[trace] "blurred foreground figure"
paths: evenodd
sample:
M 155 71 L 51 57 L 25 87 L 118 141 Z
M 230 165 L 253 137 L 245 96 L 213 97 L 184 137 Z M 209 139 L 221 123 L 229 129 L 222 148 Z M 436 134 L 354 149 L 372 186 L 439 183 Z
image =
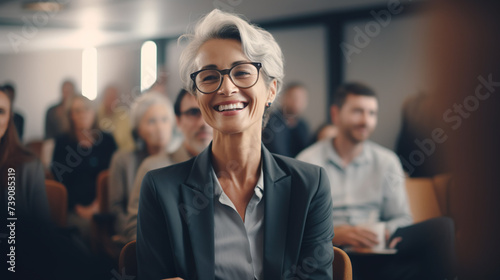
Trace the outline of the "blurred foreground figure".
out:
M 497 250 L 500 248 L 499 227 L 500 213 L 499 204 L 500 194 L 498 169 L 500 168 L 500 37 L 497 33 L 500 29 L 500 1 L 473 1 L 459 0 L 457 1 L 433 1 L 430 16 L 428 44 L 429 62 L 428 73 L 432 88 L 438 97 L 438 107 L 434 113 L 436 119 L 446 118 L 447 126 L 443 127 L 448 138 L 444 144 L 446 149 L 446 160 L 453 173 L 454 183 L 449 192 L 450 210 L 456 218 L 459 271 L 458 279 L 497 279 L 500 274 L 500 255 Z

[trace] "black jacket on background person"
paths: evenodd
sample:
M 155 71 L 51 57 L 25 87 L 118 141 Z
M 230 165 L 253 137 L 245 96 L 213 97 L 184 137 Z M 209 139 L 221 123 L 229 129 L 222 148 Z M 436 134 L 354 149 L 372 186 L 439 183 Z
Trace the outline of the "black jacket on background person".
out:
M 272 112 L 266 126 L 263 131 L 262 137 L 262 141 L 270 152 L 293 158 L 309 145 L 311 144 L 311 140 L 308 126 L 304 119 L 298 117 L 296 125 L 292 127 L 288 126 L 285 118 L 280 110 Z
M 52 163 L 51 164 L 52 171 L 55 179 L 65 185 L 68 191 L 68 208 L 71 209 L 77 204 L 88 205 L 96 198 L 96 182 L 98 174 L 102 171 L 109 168 L 111 158 L 117 146 L 112 136 L 107 133 L 101 132 L 94 145 L 88 148 L 82 148 L 75 139 L 66 134 L 56 138 Z

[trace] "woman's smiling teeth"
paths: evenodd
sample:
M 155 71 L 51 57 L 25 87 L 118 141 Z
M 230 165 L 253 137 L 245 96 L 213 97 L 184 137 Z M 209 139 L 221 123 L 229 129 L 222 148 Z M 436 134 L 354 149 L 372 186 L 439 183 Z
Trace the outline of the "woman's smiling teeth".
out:
M 214 107 L 214 109 L 220 112 L 229 111 L 241 110 L 247 106 L 247 103 L 239 102 L 238 103 L 234 103 L 222 105 L 218 105 Z

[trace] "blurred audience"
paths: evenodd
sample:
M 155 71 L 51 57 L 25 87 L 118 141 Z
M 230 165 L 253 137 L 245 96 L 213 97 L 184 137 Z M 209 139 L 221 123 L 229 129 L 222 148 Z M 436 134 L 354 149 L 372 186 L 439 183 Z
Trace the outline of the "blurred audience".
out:
M 294 157 L 310 144 L 310 135 L 308 124 L 301 116 L 307 106 L 308 96 L 307 89 L 301 84 L 297 83 L 293 83 L 286 86 L 281 98 L 281 107 L 271 113 L 267 124 L 263 131 L 262 138 L 263 142 L 270 152 L 290 157 Z
M 35 156 L 21 145 L 14 125 L 12 107 L 12 101 L 7 94 L 7 89 L 0 87 L 0 197 L 2 208 L 6 211 L 0 211 L 0 218 L 5 221 L 9 218 L 16 218 L 16 220 L 10 220 L 5 228 L 10 231 L 9 235 L 16 237 L 8 242 L 0 242 L 1 253 L 10 254 L 1 265 L 0 279 L 48 279 L 52 280 L 67 279 L 95 279 L 98 265 L 91 260 L 85 250 L 67 234 L 65 234 L 52 223 L 45 184 L 44 171 L 42 164 Z M 8 271 L 9 266 L 13 268 L 15 272 Z M 14 194 L 15 200 L 9 199 Z M 9 206 L 12 214 L 7 212 Z
M 324 167 L 330 180 L 333 203 L 334 228 L 335 234 L 332 243 L 343 248 L 352 247 L 356 249 L 371 248 L 379 244 L 380 240 L 376 233 L 366 227 L 382 222 L 386 230 L 382 240 L 386 241 L 390 248 L 397 248 L 397 254 L 388 256 L 355 254 L 350 254 L 356 279 L 454 279 L 453 263 L 454 249 L 454 227 L 451 219 L 442 217 L 411 225 L 413 222 L 406 193 L 405 180 L 401 164 L 393 152 L 368 140 L 377 125 L 378 102 L 375 92 L 363 84 L 357 83 L 349 83 L 339 87 L 333 98 L 334 102 L 331 108 L 331 117 L 338 129 L 338 133 L 336 137 L 318 142 L 299 154 L 297 159 Z
M 174 115 L 172 106 L 167 98 L 158 93 L 146 93 L 136 99 L 131 108 L 132 128 L 137 142 L 136 149 L 132 151 L 120 150 L 115 153 L 111 161 L 109 183 L 109 195 L 110 205 L 112 213 L 116 215 L 115 230 L 117 234 L 123 235 L 127 214 L 127 205 L 133 185 L 136 173 L 142 161 L 148 156 L 165 153 L 171 137 L 172 129 L 174 125 Z
M 45 123 L 45 134 L 44 139 L 55 138 L 59 136 L 69 132 L 70 126 L 68 118 L 66 113 L 68 109 L 70 100 L 76 93 L 75 88 L 75 84 L 69 80 L 65 80 L 62 85 L 61 91 L 62 95 L 62 99 L 58 104 L 51 106 L 48 110 L 46 114 Z
M 101 104 L 98 110 L 97 115 L 98 126 L 100 130 L 112 134 L 120 150 L 132 151 L 135 147 L 133 138 L 132 138 L 128 108 L 122 105 L 119 105 L 119 101 L 120 93 L 117 87 L 113 86 L 108 86 L 105 90 L 102 99 Z
M 14 252 L 14 267 L 18 276 L 26 279 L 30 278 L 35 279 L 46 278 L 49 269 L 38 261 L 42 251 L 48 249 L 41 238 L 50 223 L 50 216 L 47 195 L 45 189 L 43 168 L 41 162 L 21 145 L 15 125 L 12 109 L 12 96 L 8 93 L 10 88 L 0 87 L 0 196 L 2 204 L 2 210 L 0 216 L 4 222 L 9 218 L 17 218 L 19 222 L 15 221 L 9 222 L 15 226 L 3 228 L 15 232 L 16 248 Z M 1 252 L 10 253 L 8 242 L 5 238 L 4 242 L 0 242 L 2 248 Z M 13 273 L 8 271 L 10 256 L 7 260 L 2 262 L 2 272 Z M 8 205 L 12 211 L 12 216 L 7 216 Z M 34 228 L 38 229 L 37 234 L 32 231 Z M 15 200 L 9 199 L 12 194 Z
M 81 95 L 77 95 L 72 97 L 68 104 L 67 118 L 69 119 L 69 132 L 56 138 L 52 163 L 51 168 L 55 179 L 65 185 L 68 191 L 68 209 L 69 207 L 68 220 L 69 224 L 77 226 L 80 230 L 84 239 L 89 238 L 89 229 L 90 221 L 93 215 L 98 209 L 98 205 L 95 200 L 96 196 L 96 180 L 99 173 L 104 170 L 108 169 L 112 155 L 117 148 L 116 144 L 112 136 L 97 129 L 96 114 L 89 99 Z
M 13 118 L 14 124 L 18 134 L 20 140 L 22 143 L 24 131 L 24 117 L 18 112 L 14 111 L 13 114 Z M 10 83 L 6 83 L 3 87 L 10 100 L 12 100 L 12 104 L 14 104 L 16 93 L 15 87 L 11 84 Z
M 137 217 L 140 191 L 142 180 L 145 175 L 148 171 L 188 160 L 197 155 L 206 148 L 212 139 L 213 129 L 203 120 L 196 98 L 185 90 L 181 90 L 176 99 L 174 106 L 174 110 L 178 127 L 184 136 L 184 140 L 178 149 L 170 154 L 164 153 L 149 157 L 142 163 L 138 170 L 133 188 L 128 205 L 128 214 L 125 235 L 127 241 L 136 239 L 137 233 Z

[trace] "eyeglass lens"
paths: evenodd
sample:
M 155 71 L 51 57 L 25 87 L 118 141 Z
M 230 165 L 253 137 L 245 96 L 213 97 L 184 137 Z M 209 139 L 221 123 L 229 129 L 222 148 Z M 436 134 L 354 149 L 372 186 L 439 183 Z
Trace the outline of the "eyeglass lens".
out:
M 230 70 L 229 75 L 232 82 L 238 87 L 243 88 L 247 88 L 253 86 L 256 82 L 258 78 L 258 69 L 252 64 L 240 64 L 235 66 Z M 217 70 L 206 69 L 198 73 L 196 77 L 196 84 L 199 90 L 205 93 L 210 93 L 216 91 L 222 83 L 222 79 L 223 75 Z

